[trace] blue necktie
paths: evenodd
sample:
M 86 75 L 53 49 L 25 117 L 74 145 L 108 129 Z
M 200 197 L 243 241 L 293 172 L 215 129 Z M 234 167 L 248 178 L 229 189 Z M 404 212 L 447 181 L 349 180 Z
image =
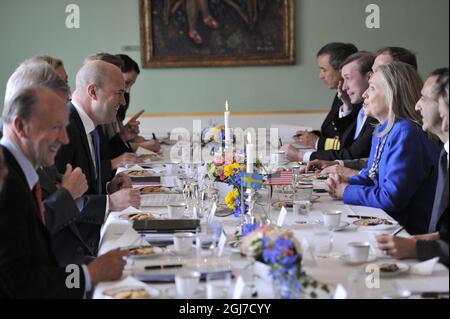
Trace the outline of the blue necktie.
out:
M 362 127 L 364 123 L 363 122 L 365 114 L 364 115 L 364 110 L 365 109 L 361 108 L 358 114 L 357 119 L 357 123 L 354 137 L 355 141 L 358 137 L 361 131 Z
M 96 178 L 98 193 L 102 195 L 102 189 L 101 168 L 100 147 L 100 137 L 98 132 L 98 128 L 95 128 L 91 133 L 91 135 L 93 143 L 95 156 L 95 162 L 97 174 L 97 180 Z

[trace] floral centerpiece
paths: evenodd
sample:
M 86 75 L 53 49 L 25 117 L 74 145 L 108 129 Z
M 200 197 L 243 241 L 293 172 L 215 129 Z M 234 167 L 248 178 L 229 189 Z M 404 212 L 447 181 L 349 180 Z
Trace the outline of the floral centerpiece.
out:
M 256 260 L 265 264 L 271 268 L 269 274 L 273 280 L 275 289 L 278 293 L 279 297 L 285 299 L 296 299 L 302 296 L 307 297 L 317 298 L 318 295 L 316 290 L 319 289 L 329 293 L 328 285 L 320 284 L 312 278 L 306 275 L 302 268 L 302 250 L 300 244 L 291 231 L 287 230 L 283 230 L 278 227 L 272 225 L 268 226 L 261 226 L 254 224 L 244 224 L 240 247 L 241 253 Z
M 212 143 L 222 144 L 222 142 L 225 138 L 225 128 L 222 124 L 221 126 L 211 127 L 204 130 L 203 129 L 202 136 L 202 146 Z

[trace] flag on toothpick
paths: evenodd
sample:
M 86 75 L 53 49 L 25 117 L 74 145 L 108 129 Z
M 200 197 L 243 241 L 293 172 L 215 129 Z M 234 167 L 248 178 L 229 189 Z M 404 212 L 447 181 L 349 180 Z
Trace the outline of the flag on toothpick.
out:
M 269 174 L 268 183 L 270 185 L 288 185 L 292 184 L 292 180 L 293 176 L 292 170 L 284 170 L 275 173 Z
M 242 172 L 241 182 L 241 186 L 249 188 L 258 189 L 260 189 L 262 187 L 263 183 L 263 177 L 259 174 L 257 173 L 249 174 L 245 172 L 243 174 Z

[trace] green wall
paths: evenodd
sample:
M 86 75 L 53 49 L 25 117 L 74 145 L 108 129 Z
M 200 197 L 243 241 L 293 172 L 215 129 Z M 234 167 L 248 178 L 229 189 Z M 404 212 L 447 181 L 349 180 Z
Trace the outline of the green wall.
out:
M 132 111 L 144 106 L 147 113 L 210 112 L 222 111 L 225 98 L 230 100 L 232 111 L 264 111 L 327 108 L 333 95 L 319 82 L 315 56 L 317 50 L 324 44 L 331 41 L 354 42 L 360 49 L 373 50 L 383 46 L 393 45 L 407 47 L 418 53 L 419 66 L 422 76 L 438 66 L 449 66 L 449 0 L 296 0 L 296 18 L 297 62 L 295 66 L 162 69 L 144 69 L 132 93 Z M 138 45 L 140 41 L 138 0 L 0 0 L 0 86 L 4 87 L 9 76 L 20 62 L 33 55 L 44 53 L 64 59 L 71 83 L 74 88 L 74 76 L 84 57 L 93 52 L 102 51 L 117 53 L 126 45 Z M 381 11 L 381 29 L 367 29 L 365 25 L 365 6 L 371 3 L 379 4 Z M 71 3 L 79 4 L 81 12 L 81 29 L 66 29 L 65 24 L 66 17 L 65 6 Z M 131 56 L 140 62 L 140 52 L 126 52 Z M 0 89 L 0 100 L 3 101 L 4 89 Z

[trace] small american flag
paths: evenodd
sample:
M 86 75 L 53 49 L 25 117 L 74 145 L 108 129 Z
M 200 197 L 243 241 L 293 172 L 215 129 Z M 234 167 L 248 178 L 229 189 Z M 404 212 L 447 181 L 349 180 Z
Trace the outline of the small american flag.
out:
M 293 173 L 289 170 L 282 170 L 284 171 L 277 172 L 269 175 L 268 182 L 269 185 L 290 185 L 292 182 Z

